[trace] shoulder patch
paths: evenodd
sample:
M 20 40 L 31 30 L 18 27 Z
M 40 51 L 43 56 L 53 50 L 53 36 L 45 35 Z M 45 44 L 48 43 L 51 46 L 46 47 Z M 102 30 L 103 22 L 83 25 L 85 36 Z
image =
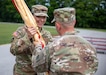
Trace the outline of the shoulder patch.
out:
M 20 38 L 20 36 L 18 32 L 16 31 L 12 34 L 14 38 Z
M 15 37 L 19 36 L 18 35 L 17 31 L 16 33 L 15 31 L 12 35 Z

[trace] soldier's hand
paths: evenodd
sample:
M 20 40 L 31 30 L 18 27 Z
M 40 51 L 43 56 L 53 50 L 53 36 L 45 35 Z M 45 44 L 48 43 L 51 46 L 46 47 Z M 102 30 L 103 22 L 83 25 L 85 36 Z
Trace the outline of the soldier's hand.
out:
M 35 46 L 37 45 L 41 45 L 41 42 L 39 41 L 35 41 L 33 42 Z
M 34 27 L 28 27 L 28 30 L 32 36 L 33 35 L 36 34 L 37 31 L 36 30 Z
M 28 36 L 31 38 L 37 33 L 36 29 L 33 27 L 29 27 L 27 28 L 28 32 Z

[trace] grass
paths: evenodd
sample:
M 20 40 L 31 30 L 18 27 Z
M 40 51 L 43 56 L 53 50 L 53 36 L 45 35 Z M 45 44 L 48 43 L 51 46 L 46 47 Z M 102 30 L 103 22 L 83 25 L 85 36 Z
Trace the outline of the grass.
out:
M 22 24 L 9 23 L 1 23 L 0 21 L 0 45 L 5 44 L 7 44 L 11 42 L 12 34 L 18 27 L 24 25 Z M 54 35 L 57 34 L 57 33 L 54 28 L 49 28 L 45 27 L 45 29 L 49 30 L 51 33 L 52 34 Z
M 58 34 L 55 28 L 49 27 L 43 27 L 47 30 L 50 31 L 51 34 L 54 35 Z
M 4 23 L 0 22 L 0 45 L 5 44 L 7 44 L 11 42 L 12 34 L 18 27 L 23 25 L 23 24 L 9 23 Z M 45 26 L 44 28 L 51 32 L 52 35 L 56 35 L 57 33 L 55 29 L 56 28 L 51 27 L 47 27 Z M 104 30 L 102 29 L 90 29 L 88 30 L 92 30 L 99 31 L 106 32 L 105 28 Z M 82 29 L 81 27 L 80 29 Z
M 4 23 L 0 23 L 0 45 L 3 44 L 11 43 L 10 42 L 12 37 L 12 33 L 20 26 L 22 25 L 12 24 Z

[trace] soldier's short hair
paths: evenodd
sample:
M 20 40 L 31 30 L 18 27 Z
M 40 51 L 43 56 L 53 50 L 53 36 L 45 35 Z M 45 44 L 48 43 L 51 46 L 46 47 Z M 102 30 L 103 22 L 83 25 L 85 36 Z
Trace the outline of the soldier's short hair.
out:
M 75 13 L 76 15 L 75 8 L 70 7 L 66 7 L 64 8 L 55 9 L 53 13 L 54 15 L 54 20 L 53 18 L 52 22 L 57 21 L 63 23 L 70 23 L 74 20 L 76 19 Z
M 33 5 L 32 8 L 32 14 L 36 16 L 44 16 L 48 17 L 47 12 L 48 12 L 48 8 L 46 6 L 40 5 Z

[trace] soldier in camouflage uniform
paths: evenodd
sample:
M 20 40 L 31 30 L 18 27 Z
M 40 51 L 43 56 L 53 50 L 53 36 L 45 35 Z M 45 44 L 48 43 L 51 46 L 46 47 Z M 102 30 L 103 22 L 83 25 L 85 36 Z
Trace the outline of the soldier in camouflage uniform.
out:
M 76 22 L 75 9 L 76 8 L 71 8 L 67 7 L 69 8 L 64 8 L 56 9 L 54 12 L 54 19 L 57 32 L 61 35 L 61 36 L 57 38 L 52 42 L 44 48 L 42 49 L 41 45 L 40 43 L 36 43 L 36 50 L 34 50 L 32 58 L 32 64 L 35 70 L 35 71 L 40 72 L 48 72 L 49 74 L 50 75 L 94 75 L 97 70 L 98 65 L 98 61 L 96 53 L 96 49 L 86 40 L 82 37 L 78 35 L 77 34 L 74 28 Z
M 34 35 L 33 33 L 31 34 L 30 30 L 34 30 L 34 28 L 29 28 L 25 26 L 21 26 L 23 27 L 19 27 L 13 34 L 13 39 L 11 44 L 10 51 L 12 54 L 16 56 L 16 64 L 14 66 L 14 72 L 13 70 L 14 74 L 12 75 L 36 75 L 36 73 L 33 68 L 31 64 L 32 53 L 35 48 L 34 46 L 35 46 L 33 43 L 34 40 L 33 35 Z M 48 11 L 47 7 L 40 5 L 33 5 L 32 7 L 32 11 L 33 15 L 36 20 L 37 24 L 39 28 L 39 30 L 41 33 L 41 34 L 44 39 L 46 43 L 46 44 L 50 41 L 52 41 L 52 37 L 49 31 L 48 31 L 43 28 L 42 28 L 45 22 L 46 22 L 46 18 L 48 17 L 47 12 Z

